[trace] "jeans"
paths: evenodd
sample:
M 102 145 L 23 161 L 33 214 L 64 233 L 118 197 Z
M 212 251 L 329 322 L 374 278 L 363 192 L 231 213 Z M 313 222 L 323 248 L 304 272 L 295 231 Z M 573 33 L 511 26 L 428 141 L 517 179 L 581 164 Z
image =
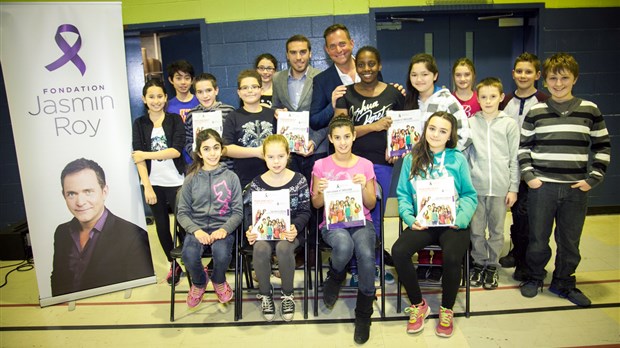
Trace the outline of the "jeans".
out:
M 574 274 L 581 259 L 579 249 L 579 244 L 587 208 L 587 193 L 577 188 L 570 188 L 571 184 L 555 183 L 544 182 L 539 189 L 529 189 L 528 196 L 528 207 L 530 231 L 526 259 L 531 278 L 537 280 L 544 280 L 546 273 L 545 268 L 551 256 L 551 250 L 549 243 L 553 225 L 555 220 L 554 237 L 557 245 L 557 249 L 552 282 L 553 286 L 560 289 L 571 289 L 575 287 L 576 281 Z
M 170 255 L 170 251 L 174 248 L 170 227 L 170 223 L 169 210 L 174 211 L 177 192 L 181 186 L 175 187 L 152 186 L 157 199 L 157 203 L 150 206 L 155 221 L 158 238 L 165 254 L 169 262 L 173 261 Z
M 253 247 L 253 264 L 259 284 L 259 293 L 262 295 L 269 295 L 271 292 L 271 284 L 270 280 L 271 272 L 271 257 L 273 253 L 273 248 L 275 247 L 281 279 L 283 293 L 289 295 L 293 293 L 294 285 L 295 261 L 295 250 L 299 245 L 299 241 L 297 238 L 292 242 L 285 240 L 272 242 L 264 241 L 256 241 Z
M 209 246 L 200 243 L 193 234 L 186 234 L 182 252 L 182 259 L 187 271 L 191 277 L 193 285 L 200 287 L 205 287 L 207 280 L 204 271 L 204 267 L 202 263 L 202 255 L 205 247 L 211 247 L 213 263 L 213 268 L 211 276 L 212 281 L 216 284 L 223 284 L 226 280 L 225 273 L 229 266 L 232 259 L 232 248 L 235 241 L 235 232 L 229 234 L 223 239 L 217 240 Z
M 340 273 L 344 272 L 347 265 L 354 253 L 357 259 L 359 281 L 358 290 L 367 296 L 373 296 L 375 293 L 374 278 L 375 270 L 375 249 L 376 237 L 374 227 L 371 221 L 366 220 L 366 226 L 357 227 L 353 227 L 345 229 L 342 228 L 327 230 L 325 226 L 321 231 L 322 238 L 326 243 L 332 247 L 331 261 L 331 265 L 336 272 Z
M 505 203 L 505 197 L 489 196 L 478 196 L 478 205 L 470 223 L 472 250 L 471 255 L 475 263 L 479 265 L 486 266 L 500 267 L 499 260 L 499 256 L 503 248 L 504 240 L 504 223 L 507 211 Z M 486 239 L 486 232 L 487 228 L 489 237 Z
M 443 254 L 442 297 L 442 307 L 452 309 L 456 299 L 461 278 L 461 268 L 463 259 L 470 242 L 470 229 L 461 229 L 457 230 L 447 227 L 431 227 L 425 230 L 414 231 L 409 228 L 404 230 L 392 247 L 392 256 L 399 279 L 405 288 L 409 299 L 412 304 L 418 304 L 423 300 L 415 268 L 412 262 L 412 256 L 421 249 L 432 244 L 437 244 L 441 246 Z

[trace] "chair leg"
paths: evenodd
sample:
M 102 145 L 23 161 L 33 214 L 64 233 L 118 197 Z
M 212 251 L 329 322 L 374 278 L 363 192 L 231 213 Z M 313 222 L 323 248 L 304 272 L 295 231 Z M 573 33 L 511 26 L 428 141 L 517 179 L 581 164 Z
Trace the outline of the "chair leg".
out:
M 175 282 L 176 284 L 175 274 L 174 270 L 175 270 L 177 264 L 176 259 L 173 259 L 172 264 L 173 269 L 172 276 L 171 292 L 170 309 L 170 322 L 174 322 L 175 318 L 175 297 L 176 299 L 175 293 L 176 289 Z
M 314 312 L 314 316 L 317 317 L 318 315 L 318 302 L 319 280 L 319 270 L 322 266 L 320 260 L 321 253 L 320 252 L 318 246 L 318 242 L 317 245 L 315 249 L 315 268 L 314 273 L 315 271 L 314 284 L 314 306 L 313 308 Z

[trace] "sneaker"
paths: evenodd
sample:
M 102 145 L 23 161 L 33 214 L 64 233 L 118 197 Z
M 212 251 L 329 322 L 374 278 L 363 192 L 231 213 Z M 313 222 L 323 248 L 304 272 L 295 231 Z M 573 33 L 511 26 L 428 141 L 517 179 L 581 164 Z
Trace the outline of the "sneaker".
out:
M 181 266 L 177 263 L 176 262 L 176 266 L 174 269 L 174 273 L 175 287 L 180 281 L 180 279 L 182 274 L 182 270 Z M 173 265 L 172 267 L 172 263 L 171 266 L 166 278 L 167 283 L 172 286 Z
M 543 286 L 543 280 L 530 279 L 523 282 L 519 285 L 522 296 L 526 297 L 531 298 L 535 297 L 538 293 L 539 288 L 541 293 L 542 292 Z
M 386 284 L 394 284 L 395 282 L 395 278 L 393 274 L 390 271 L 386 270 L 385 269 L 384 279 Z
M 499 261 L 500 265 L 504 268 L 510 268 L 515 267 L 516 260 L 513 254 L 513 250 L 511 250 L 506 256 L 500 257 Z
M 352 275 L 349 284 L 350 287 L 358 287 L 359 283 L 359 277 L 357 273 L 352 273 Z
M 270 322 L 271 321 L 275 318 L 275 305 L 274 303 L 272 294 L 266 295 L 257 294 L 257 298 L 262 301 L 261 304 L 261 308 L 262 314 L 265 319 L 266 320 Z
M 474 263 L 473 268 L 470 274 L 470 285 L 473 287 L 478 287 L 482 286 L 483 281 L 484 267 L 481 265 Z
M 220 284 L 213 283 L 213 286 L 215 290 L 217 296 L 220 303 L 227 303 L 231 300 L 233 296 L 233 292 L 229 284 L 225 281 L 224 283 Z
M 196 287 L 195 285 L 192 285 L 189 292 L 187 297 L 186 302 L 189 308 L 194 308 L 199 305 L 202 301 L 206 286 L 203 288 Z
M 435 331 L 436 335 L 440 337 L 445 337 L 447 338 L 452 336 L 454 327 L 453 322 L 453 311 L 442 306 L 440 306 L 440 312 L 437 325 Z
M 487 266 L 484 272 L 483 288 L 487 290 L 493 290 L 497 288 L 498 286 L 499 275 L 497 269 L 493 266 Z
M 516 266 L 515 270 L 512 276 L 513 279 L 520 282 L 526 281 L 529 277 L 529 275 L 525 267 L 517 266 Z
M 575 304 L 580 307 L 589 307 L 591 304 L 591 300 L 577 288 L 567 289 L 561 289 L 552 285 L 549 287 L 549 291 L 557 295 L 562 298 L 568 299 L 571 302 Z
M 427 279 L 427 277 L 430 267 L 428 266 L 421 266 L 419 265 L 416 270 L 417 274 L 418 280 L 423 281 Z
M 390 271 L 386 270 L 385 270 L 384 274 L 384 278 L 385 284 L 393 284 L 395 283 L 395 279 L 393 275 Z M 375 273 L 375 283 L 380 283 L 380 276 L 379 278 L 380 271 L 380 267 L 378 266 L 376 266 Z
M 281 303 L 281 309 L 280 313 L 283 320 L 288 322 L 293 320 L 293 319 L 295 312 L 295 305 L 294 298 L 293 294 L 287 295 L 282 292 Z
M 421 305 L 412 305 L 404 310 L 405 314 L 409 314 L 410 317 L 407 324 L 407 333 L 417 333 L 423 330 L 424 326 L 424 321 L 430 313 L 430 308 L 424 299 Z
M 430 268 L 427 275 L 427 281 L 435 283 L 437 283 L 441 282 L 441 281 L 443 270 L 441 266 L 436 266 Z

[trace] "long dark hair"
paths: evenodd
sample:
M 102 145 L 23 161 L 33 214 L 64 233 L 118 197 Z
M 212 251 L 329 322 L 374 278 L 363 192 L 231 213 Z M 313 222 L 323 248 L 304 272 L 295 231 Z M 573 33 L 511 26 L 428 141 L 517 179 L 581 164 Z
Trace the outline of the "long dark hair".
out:
M 430 151 L 429 146 L 426 140 L 426 133 L 430 122 L 433 117 L 439 117 L 449 121 L 451 125 L 451 129 L 450 136 L 446 144 L 446 148 L 456 148 L 458 140 L 457 127 L 457 121 L 455 116 L 445 111 L 439 111 L 432 114 L 425 123 L 423 132 L 418 143 L 416 143 L 411 152 L 412 160 L 411 172 L 408 178 L 412 179 L 416 176 L 426 175 L 427 170 L 431 170 L 434 162 L 434 155 L 432 151 Z
M 193 161 L 187 171 L 188 175 L 193 175 L 199 172 L 200 168 L 205 164 L 203 158 L 199 156 L 200 152 L 200 148 L 203 142 L 207 140 L 212 138 L 218 143 L 219 143 L 222 149 L 222 156 L 224 156 L 225 150 L 224 144 L 222 139 L 220 135 L 216 130 L 210 129 L 205 129 L 199 132 L 196 137 L 196 148 L 192 153 L 192 157 Z
M 414 64 L 421 63 L 425 63 L 426 68 L 431 72 L 438 75 L 439 71 L 435 60 L 433 56 L 425 53 L 420 53 L 415 55 L 411 58 L 406 77 L 406 82 L 407 94 L 405 98 L 404 110 L 412 110 L 419 109 L 418 99 L 419 97 L 419 91 L 412 85 L 411 80 L 411 70 Z

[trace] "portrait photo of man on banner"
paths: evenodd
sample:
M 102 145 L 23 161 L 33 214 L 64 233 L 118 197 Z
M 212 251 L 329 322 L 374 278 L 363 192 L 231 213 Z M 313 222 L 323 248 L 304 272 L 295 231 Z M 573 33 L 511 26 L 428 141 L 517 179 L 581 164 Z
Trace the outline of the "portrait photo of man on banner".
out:
M 138 175 L 131 156 L 132 148 L 131 121 L 121 8 L 121 2 L 83 2 L 33 3 L 4 3 L 0 9 L 1 49 L 0 53 L 32 249 L 41 307 L 154 283 L 155 278 Z

